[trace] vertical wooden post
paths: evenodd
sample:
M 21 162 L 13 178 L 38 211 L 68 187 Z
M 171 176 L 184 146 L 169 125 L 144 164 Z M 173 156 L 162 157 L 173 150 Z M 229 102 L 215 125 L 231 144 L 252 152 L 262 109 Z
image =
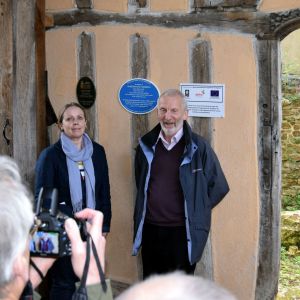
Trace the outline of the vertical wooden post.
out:
M 130 43 L 131 41 L 131 68 L 132 78 L 147 78 L 148 72 L 148 42 L 146 38 L 142 37 L 138 34 L 131 36 Z M 146 133 L 148 132 L 149 128 L 149 123 L 147 114 L 140 115 L 132 114 L 132 143 L 135 147 L 138 143 L 138 139 Z
M 136 1 L 140 9 L 141 8 L 145 8 L 147 5 L 147 0 L 138 0 Z
M 191 51 L 191 74 L 192 82 L 197 83 L 211 83 L 211 48 L 209 42 L 201 40 L 197 42 L 197 40 L 192 42 Z M 198 131 L 196 132 L 212 143 L 212 125 L 211 118 L 207 118 L 203 117 L 199 118 L 193 117 L 193 128 Z
M 266 40 L 262 41 L 257 41 L 257 49 L 259 76 L 259 112 L 258 143 L 260 192 L 260 222 L 258 263 L 255 299 L 274 299 L 277 293 L 279 273 L 280 253 L 280 217 L 281 203 L 280 199 L 281 191 L 281 156 L 280 133 L 281 126 L 280 119 L 281 104 L 278 97 L 280 85 L 279 80 L 279 60 L 278 56 L 279 50 L 279 40 L 273 40 L 271 41 Z
M 190 60 L 191 72 L 191 82 L 198 83 L 211 83 L 211 47 L 208 41 L 201 40 L 196 40 L 192 41 L 191 48 Z M 201 259 L 197 265 L 196 270 L 196 274 L 202 276 L 206 278 L 213 279 L 213 266 L 211 238 L 209 234 L 209 237 Z M 192 117 L 192 127 L 194 131 L 212 143 L 212 127 L 210 118 L 200 118 Z
M 91 9 L 92 7 L 92 0 L 76 0 L 76 5 L 78 9 Z
M 13 96 L 13 124 L 14 128 L 13 141 L 14 144 L 13 155 L 19 164 L 24 179 L 29 185 L 33 186 L 34 172 L 37 151 L 36 134 L 36 117 L 37 113 L 36 102 L 36 57 L 35 26 L 35 10 L 36 0 L 12 0 L 13 6 Z
M 45 92 L 46 83 L 45 68 L 46 70 L 45 53 L 45 0 L 37 0 L 36 5 L 36 21 L 35 23 L 36 47 L 36 108 L 37 113 L 36 120 L 36 126 L 37 148 L 37 156 L 47 145 L 47 136 L 46 113 L 46 90 Z
M 12 44 L 13 40 L 12 19 L 13 13 L 12 4 L 12 0 L 2 0 L 0 8 L 0 34 L 1 38 L 0 51 L 0 116 L 0 154 L 12 155 L 13 153 L 12 112 L 12 79 L 13 57 Z
M 146 79 L 148 74 L 148 67 L 149 51 L 148 42 L 147 38 L 141 37 L 138 33 L 130 37 L 131 55 L 131 68 L 132 78 L 142 78 Z M 134 148 L 137 146 L 139 138 L 149 131 L 149 123 L 147 114 L 142 115 L 138 115 L 132 114 L 131 123 L 131 142 L 133 146 L 132 155 L 132 166 L 133 171 L 132 178 L 135 178 L 134 171 L 134 162 L 135 152 Z M 142 268 L 141 257 L 142 256 L 138 255 L 137 262 L 138 275 L 141 280 L 142 277 Z M 134 183 L 134 189 L 133 194 L 135 199 L 136 192 Z
M 82 77 L 88 77 L 95 83 L 95 72 L 96 74 L 94 42 L 95 38 L 94 33 L 90 33 L 82 32 L 78 37 L 77 41 L 78 61 L 78 80 Z M 87 132 L 92 139 L 98 140 L 98 132 L 99 134 L 98 126 L 96 126 L 97 122 L 97 107 L 96 102 L 90 109 L 86 109 L 88 124 Z
M 196 12 L 200 11 L 201 9 L 204 5 L 204 0 L 193 0 L 193 10 Z

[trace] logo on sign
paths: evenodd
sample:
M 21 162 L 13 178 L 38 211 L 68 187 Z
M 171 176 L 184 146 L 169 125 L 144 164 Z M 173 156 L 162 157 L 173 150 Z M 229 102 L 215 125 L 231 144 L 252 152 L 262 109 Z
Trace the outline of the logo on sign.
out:
M 211 90 L 210 92 L 210 96 L 213 97 L 219 97 L 219 90 Z
M 196 96 L 200 96 L 200 97 L 205 95 L 205 90 L 203 90 L 198 92 L 194 95 Z

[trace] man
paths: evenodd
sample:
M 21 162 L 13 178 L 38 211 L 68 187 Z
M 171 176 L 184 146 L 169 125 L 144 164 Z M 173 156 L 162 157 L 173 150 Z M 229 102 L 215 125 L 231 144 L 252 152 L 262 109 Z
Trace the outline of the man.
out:
M 41 251 L 43 253 L 52 253 L 53 249 L 54 249 L 54 245 L 51 239 L 46 232 L 41 237 L 39 241 L 39 251 Z
M 55 259 L 45 258 L 33 258 L 39 272 L 29 264 L 29 242 L 31 238 L 29 233 L 34 221 L 31 196 L 22 183 L 18 168 L 14 161 L 7 157 L 0 156 L 0 260 L 0 299 L 19 299 L 25 286 L 30 279 L 34 288 L 41 282 L 41 275 L 45 275 L 53 263 Z M 72 254 L 71 258 L 74 271 L 78 277 L 82 278 L 86 255 L 86 244 L 81 240 L 79 230 L 75 220 L 69 218 L 65 223 L 65 228 L 71 242 L 72 250 Z M 86 209 L 76 214 L 76 218 L 88 220 L 87 229 L 92 237 L 102 266 L 104 266 L 105 239 L 102 235 L 102 228 L 103 216 L 100 212 L 90 209 Z M 105 293 L 101 286 L 99 273 L 95 259 L 91 254 L 86 283 L 88 288 L 89 299 L 108 300 L 112 300 L 112 294 L 109 282 L 107 291 Z
M 208 237 L 211 221 L 211 209 L 217 205 L 230 190 L 216 155 L 208 143 L 201 137 L 193 132 L 186 121 L 188 117 L 187 105 L 184 96 L 179 90 L 171 89 L 164 92 L 159 98 L 157 112 L 159 124 L 152 130 L 141 138 L 136 150 L 135 163 L 135 173 L 137 193 L 134 216 L 134 236 L 133 255 L 137 254 L 140 247 L 142 247 L 143 276 L 145 278 L 154 273 L 165 273 L 176 270 L 182 270 L 189 274 L 193 274 L 197 263 L 200 259 Z

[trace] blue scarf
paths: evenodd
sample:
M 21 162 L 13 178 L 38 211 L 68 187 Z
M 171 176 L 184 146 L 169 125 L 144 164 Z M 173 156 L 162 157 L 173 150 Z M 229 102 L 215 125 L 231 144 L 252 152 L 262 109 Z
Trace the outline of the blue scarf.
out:
M 93 163 L 91 158 L 93 153 L 93 145 L 91 140 L 88 135 L 84 132 L 83 139 L 83 147 L 79 150 L 69 137 L 62 132 L 60 137 L 63 151 L 65 153 L 68 171 L 69 179 L 69 185 L 72 204 L 74 213 L 82 210 L 82 189 L 80 173 L 78 166 L 78 162 L 82 161 L 84 166 L 85 172 L 86 196 L 86 205 L 90 208 L 95 209 L 95 177 Z

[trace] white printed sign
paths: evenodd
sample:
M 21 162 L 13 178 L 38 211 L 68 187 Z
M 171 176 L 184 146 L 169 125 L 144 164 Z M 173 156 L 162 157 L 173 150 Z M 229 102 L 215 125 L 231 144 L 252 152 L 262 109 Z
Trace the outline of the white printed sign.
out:
M 225 84 L 201 84 L 197 83 L 193 84 L 185 83 L 181 83 L 180 88 L 181 92 L 185 95 L 188 104 L 189 116 L 200 117 L 225 117 Z

